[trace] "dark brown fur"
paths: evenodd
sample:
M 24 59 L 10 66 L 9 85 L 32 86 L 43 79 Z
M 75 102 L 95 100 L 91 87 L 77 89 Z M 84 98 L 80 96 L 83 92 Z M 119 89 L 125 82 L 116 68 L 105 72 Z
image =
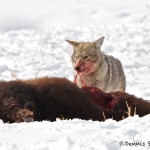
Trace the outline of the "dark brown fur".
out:
M 71 119 L 76 118 L 88 120 L 91 119 L 93 120 L 104 121 L 104 118 L 112 118 L 118 121 L 123 119 L 123 115 L 126 119 L 128 111 L 126 101 L 131 108 L 131 115 L 133 115 L 136 107 L 136 112 L 140 117 L 145 115 L 150 114 L 150 103 L 142 99 L 136 98 L 136 97 L 123 92 L 117 92 L 109 93 L 112 95 L 107 97 L 106 94 L 102 92 L 103 96 L 102 97 L 107 99 L 116 100 L 118 103 L 108 111 L 98 106 L 92 99 L 93 98 L 90 94 L 76 86 L 75 84 L 64 78 L 50 78 L 46 77 L 37 79 L 21 81 L 16 81 L 0 82 L 0 118 L 5 122 L 21 122 L 26 121 L 26 118 L 33 118 L 33 120 L 38 121 L 46 120 L 55 121 L 56 118 Z
M 64 78 L 52 78 L 44 77 L 46 78 L 42 78 L 31 80 L 26 81 L 26 83 L 30 84 L 35 86 L 38 103 L 37 103 L 39 110 L 41 117 L 40 115 L 41 120 L 45 119 L 53 121 L 58 117 L 64 116 L 62 117 L 65 119 L 74 119 L 72 118 L 89 119 L 103 121 L 105 116 L 106 120 L 107 118 L 112 118 L 118 121 L 129 116 L 129 115 L 133 116 L 135 111 L 135 106 L 136 108 L 136 114 L 140 116 L 140 117 L 145 115 L 150 114 L 150 104 L 149 102 L 142 99 L 136 97 L 127 93 L 121 92 L 113 92 L 109 94 L 102 92 L 100 93 L 103 94 L 99 96 L 108 101 L 108 98 L 110 98 L 110 103 L 113 99 L 113 101 L 117 101 L 116 105 L 109 110 L 106 111 L 103 107 L 99 107 L 93 102 L 93 98 L 90 94 L 85 91 L 82 90 L 68 80 Z M 131 107 L 131 114 L 128 115 L 128 111 L 127 104 Z M 103 117 L 102 113 L 105 115 Z
M 3 82 L 4 81 L 0 82 L 0 119 L 1 119 L 5 122 L 11 122 L 9 123 L 18 122 L 29 121 L 33 119 L 34 119 L 35 111 L 35 105 L 34 100 L 35 100 L 33 92 L 33 89 L 28 85 L 19 81 L 13 81 Z
M 130 109 L 131 111 L 129 115 L 132 116 L 134 116 L 136 114 L 140 116 L 140 117 L 144 116 L 148 114 L 150 114 L 150 102 L 147 101 L 142 99 L 143 98 L 138 98 L 133 95 L 127 94 L 129 93 L 119 92 L 112 92 L 111 94 L 113 97 L 114 98 L 118 99 L 120 102 L 123 101 L 128 103 L 124 105 L 123 104 L 120 108 L 120 110 L 122 113 L 117 114 L 120 115 L 119 119 L 121 119 L 122 115 L 121 117 L 122 114 L 125 118 L 128 117 L 128 110 L 130 107 Z M 128 107 L 127 109 L 127 105 L 129 106 L 129 108 Z M 116 113 L 115 115 L 117 115 Z
M 57 117 L 61 118 L 68 119 L 78 118 L 87 120 L 90 119 L 95 120 L 104 121 L 104 118 L 101 109 L 88 97 L 87 93 L 83 91 L 74 84 L 68 80 L 64 78 L 50 78 L 44 77 L 46 78 L 41 78 L 32 80 L 24 81 L 30 85 L 34 86 L 36 90 L 37 100 L 37 112 L 39 112 L 37 118 L 38 121 L 44 120 L 48 120 L 55 121 Z

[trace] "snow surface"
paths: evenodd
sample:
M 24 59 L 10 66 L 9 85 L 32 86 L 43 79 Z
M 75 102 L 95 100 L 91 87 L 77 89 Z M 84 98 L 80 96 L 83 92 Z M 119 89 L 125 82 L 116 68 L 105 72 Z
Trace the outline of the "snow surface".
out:
M 150 14 L 150 4 L 149 0 L 114 0 L 110 1 L 94 0 L 43 0 L 6 0 L 4 1 L 0 0 L 0 80 L 26 79 L 30 78 L 46 76 L 50 76 L 66 77 L 73 82 L 73 71 L 70 58 L 72 52 L 71 47 L 64 41 L 67 39 L 82 41 L 92 41 L 104 35 L 106 38 L 102 48 L 105 53 L 113 56 L 121 60 L 126 75 L 127 83 L 127 92 L 150 101 Z M 43 121 L 43 122 L 5 124 L 0 120 L 0 150 L 75 150 L 122 150 L 127 149 L 146 150 L 150 149 L 150 115 L 140 118 L 137 116 L 131 117 L 119 122 L 110 119 L 103 122 L 86 121 L 77 119 L 71 120 L 58 120 L 54 122 Z M 134 146 L 133 143 L 139 143 L 139 146 Z M 125 144 L 123 147 L 119 144 Z

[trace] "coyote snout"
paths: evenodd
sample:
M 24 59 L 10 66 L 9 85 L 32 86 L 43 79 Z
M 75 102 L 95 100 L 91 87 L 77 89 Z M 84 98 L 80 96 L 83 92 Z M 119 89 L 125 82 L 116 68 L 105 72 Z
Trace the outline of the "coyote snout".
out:
M 74 68 L 77 73 L 80 73 L 80 75 L 88 75 L 95 71 L 96 69 L 95 65 L 97 65 L 92 63 L 93 62 L 81 60 L 77 60 L 75 64 L 74 63 Z
M 77 72 L 82 72 L 84 70 L 85 66 L 85 65 L 84 61 L 80 60 L 78 60 L 75 65 L 74 68 Z
M 88 63 L 83 60 L 79 60 L 74 64 L 74 68 L 77 73 L 80 73 L 80 75 L 89 74 L 90 73 L 90 69 L 88 69 L 92 67 L 90 67 L 90 63 Z

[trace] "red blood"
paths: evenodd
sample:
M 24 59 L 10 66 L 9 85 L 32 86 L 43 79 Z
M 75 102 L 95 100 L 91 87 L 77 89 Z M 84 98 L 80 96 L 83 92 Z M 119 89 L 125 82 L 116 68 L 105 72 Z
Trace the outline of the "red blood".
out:
M 83 85 L 85 85 L 82 88 L 82 90 L 86 91 L 87 93 L 91 95 L 93 99 L 92 100 L 101 108 L 106 111 L 110 112 L 111 110 L 111 108 L 112 110 L 114 106 L 117 105 L 118 101 L 118 98 L 114 97 L 112 93 L 105 93 L 100 89 L 96 87 L 94 87 L 86 86 L 86 83 L 82 80 L 81 76 L 80 76 L 82 84 Z M 78 75 L 78 73 L 75 78 L 74 82 L 76 85 L 76 79 Z
M 82 90 L 86 91 L 87 93 L 91 95 L 93 99 L 92 99 L 98 106 L 104 110 L 109 112 L 117 103 L 118 101 L 117 99 L 113 99 L 115 98 L 110 94 L 112 93 L 105 93 L 100 89 L 96 87 L 94 87 L 85 86 L 81 88 L 83 89 Z

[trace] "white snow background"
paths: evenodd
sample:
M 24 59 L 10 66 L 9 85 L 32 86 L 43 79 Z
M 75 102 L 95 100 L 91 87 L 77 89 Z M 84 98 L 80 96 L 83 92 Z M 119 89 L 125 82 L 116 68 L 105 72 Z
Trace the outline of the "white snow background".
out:
M 127 85 L 127 92 L 150 101 L 150 0 L 60 0 L 0 0 L 0 80 L 26 79 L 30 78 L 46 76 L 53 77 L 51 76 L 66 77 L 73 82 L 73 70 L 71 65 L 70 56 L 72 52 L 71 48 L 65 41 L 65 39 L 84 41 L 93 41 L 104 35 L 105 41 L 102 48 L 105 53 L 113 56 L 121 60 L 126 75 Z M 109 119 L 104 122 L 92 121 L 86 121 L 78 119 L 61 121 L 59 119 L 55 122 L 42 121 L 42 122 L 5 124 L 0 120 L 0 150 L 101 150 L 124 150 L 128 149 L 139 150 L 146 150 L 150 149 L 150 114 L 141 118 L 137 116 L 131 117 L 119 122 Z M 139 144 L 136 146 L 132 143 Z

